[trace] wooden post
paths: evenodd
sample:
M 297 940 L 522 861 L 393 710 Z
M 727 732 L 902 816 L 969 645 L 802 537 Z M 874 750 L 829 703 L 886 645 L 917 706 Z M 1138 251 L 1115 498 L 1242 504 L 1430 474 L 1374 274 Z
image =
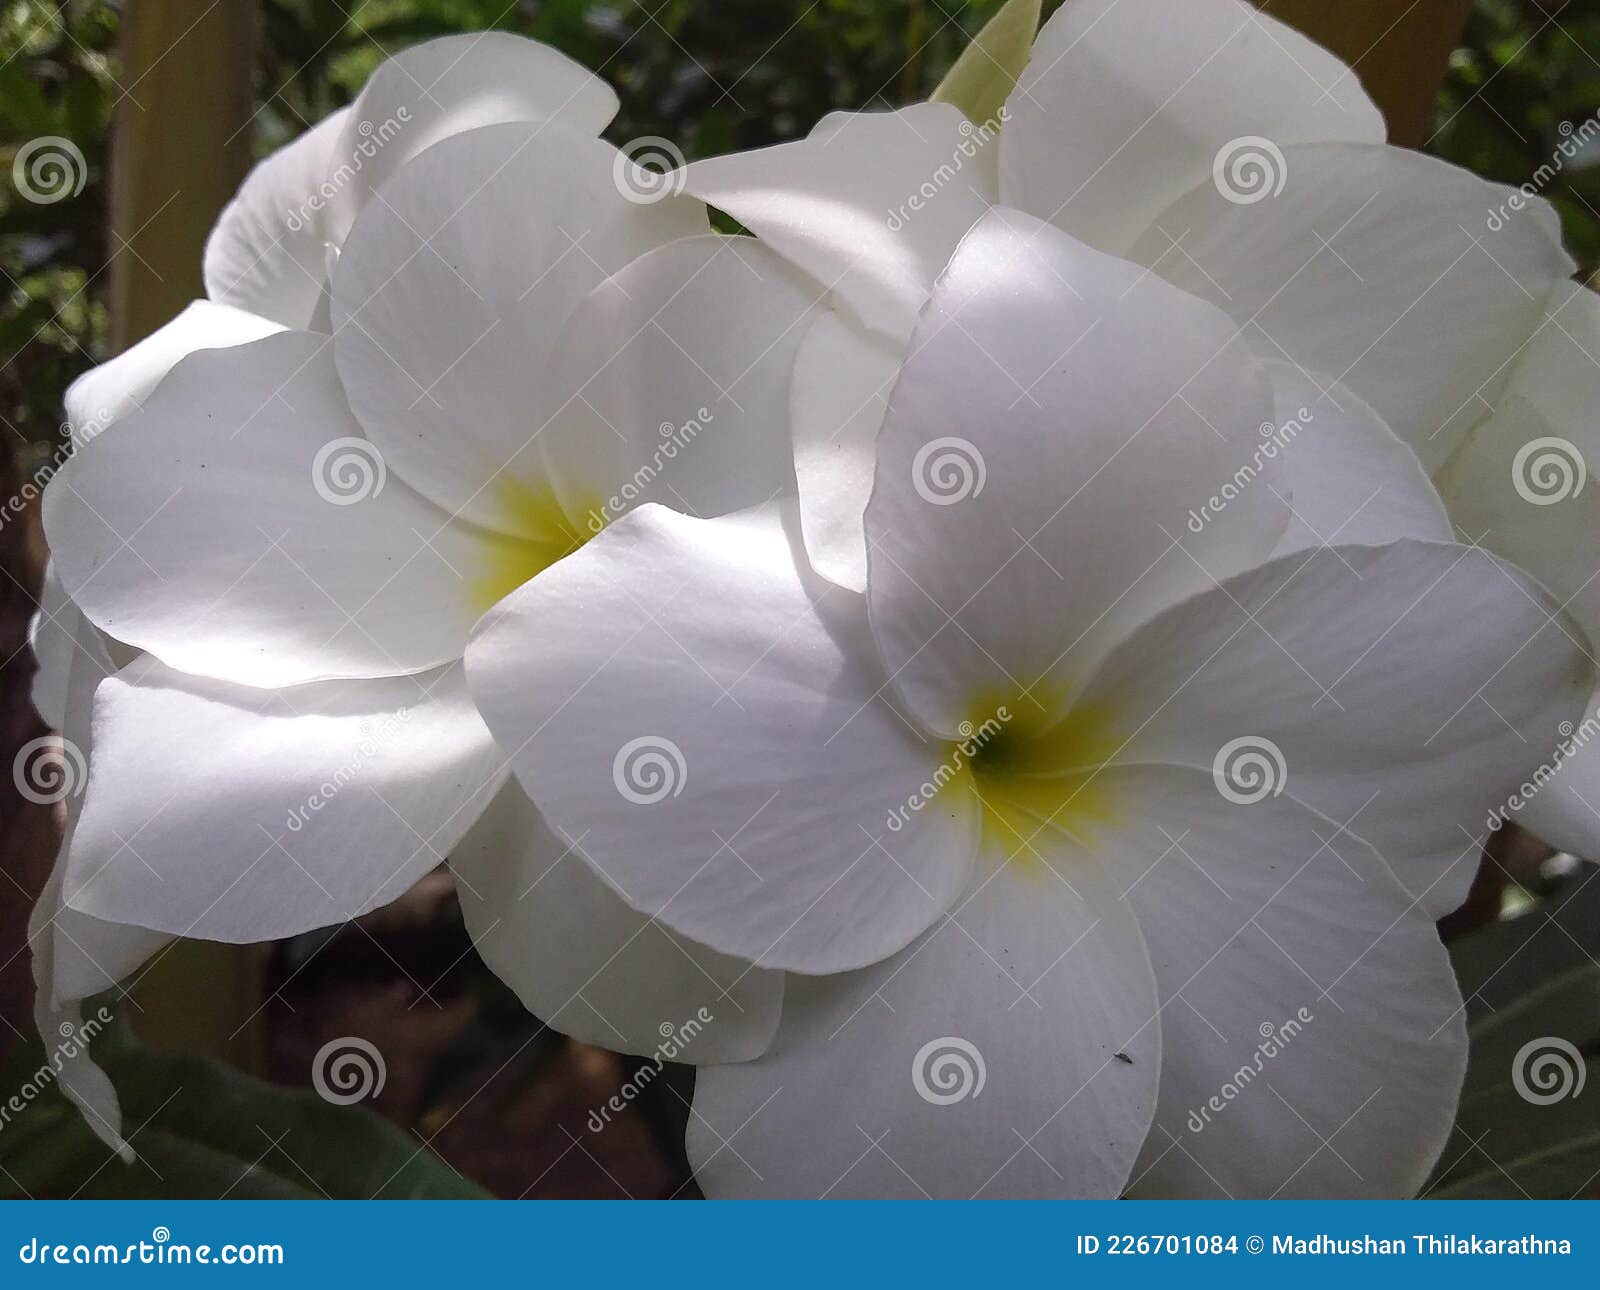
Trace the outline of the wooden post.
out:
M 110 225 L 112 347 L 118 351 L 151 333 L 204 293 L 201 270 L 204 242 L 215 218 L 237 188 L 253 160 L 254 60 L 257 6 L 254 0 L 225 0 L 205 7 L 186 0 L 129 0 L 119 36 L 121 98 L 116 102 Z M 260 950 L 202 942 L 179 942 L 143 971 L 135 991 L 137 1028 L 146 1040 L 164 1047 L 225 1057 L 247 1067 L 261 1068 L 261 1027 L 249 1021 L 260 1002 L 263 960 Z
M 238 187 L 253 159 L 254 55 L 257 5 L 251 0 L 227 0 L 204 7 L 181 0 L 129 0 L 120 34 L 120 99 L 116 102 L 110 226 L 112 345 L 118 351 L 155 330 L 204 292 L 201 277 L 202 248 L 214 219 Z
M 1459 42 L 1471 0 L 1256 0 L 1258 7 L 1302 31 L 1350 64 L 1388 122 L 1391 143 L 1414 148 L 1422 144 L 1433 103 L 1444 78 L 1450 55 Z

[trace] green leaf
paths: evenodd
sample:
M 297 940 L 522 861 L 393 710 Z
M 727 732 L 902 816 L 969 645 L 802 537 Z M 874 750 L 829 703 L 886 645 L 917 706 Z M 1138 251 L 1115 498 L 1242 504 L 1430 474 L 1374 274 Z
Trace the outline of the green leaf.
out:
M 1000 112 L 1028 61 L 1041 13 L 1041 0 L 1009 0 L 982 28 L 969 46 L 964 50 L 931 96 L 933 101 L 949 103 L 960 109 L 976 126 L 998 126 Z
M 1552 1094 L 1560 1088 L 1581 1089 L 1574 1097 L 1570 1092 L 1545 1105 L 1530 1103 L 1516 1091 L 1507 1067 L 1504 1080 L 1464 1101 L 1440 1165 L 1424 1194 L 1429 1198 L 1516 1199 L 1573 1199 L 1583 1195 L 1600 1195 L 1600 1062 L 1584 1059 L 1581 1086 L 1576 1077 L 1577 1065 L 1567 1066 L 1560 1085 L 1551 1085 Z M 1540 1051 L 1554 1051 L 1541 1042 Z
M 457 1175 L 422 1143 L 367 1109 L 329 1105 L 312 1092 L 277 1088 L 212 1060 L 159 1052 L 141 1045 L 120 1022 L 95 1040 L 94 1053 L 119 1090 L 126 1134 L 140 1158 L 125 1165 L 92 1134 L 77 1111 L 53 1084 L 0 1128 L 0 1200 L 22 1197 L 310 1199 L 315 1198 L 481 1198 L 486 1193 Z M 0 1089 L 17 1090 L 48 1062 L 39 1041 L 19 1046 L 0 1072 Z
M 1600 1191 L 1600 1011 L 1600 869 L 1586 867 L 1525 913 L 1460 938 L 1449 947 L 1467 1005 L 1470 1047 L 1467 1077 L 1452 1136 L 1424 1193 L 1428 1198 L 1571 1198 Z M 1540 1053 L 1551 1057 L 1548 1086 L 1533 1078 L 1530 1065 Z M 1545 1101 L 1529 1101 L 1527 1089 Z

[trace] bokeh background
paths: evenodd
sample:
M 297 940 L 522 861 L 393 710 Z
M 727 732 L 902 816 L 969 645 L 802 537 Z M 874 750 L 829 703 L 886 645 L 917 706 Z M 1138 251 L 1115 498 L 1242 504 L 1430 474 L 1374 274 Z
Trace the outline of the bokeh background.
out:
M 442 871 L 397 903 L 354 924 L 260 949 L 180 948 L 111 1000 L 121 1019 L 102 1043 L 142 1155 L 132 1168 L 110 1161 L 57 1094 L 47 1093 L 0 1131 L 0 1195 L 341 1195 L 694 1196 L 680 1144 L 693 1075 L 668 1069 L 603 1135 L 586 1132 L 584 1121 L 639 1065 L 546 1031 L 475 959 Z M 71 379 L 158 318 L 129 323 L 147 287 L 162 311 L 151 247 L 185 238 L 180 210 L 152 209 L 148 229 L 121 229 L 117 190 L 139 182 L 109 164 L 119 117 L 211 111 L 204 87 L 252 68 L 227 158 L 137 153 L 143 165 L 211 167 L 192 186 L 227 194 L 242 168 L 350 100 L 385 52 L 440 34 L 499 27 L 549 42 L 611 81 L 623 99 L 612 142 L 664 135 L 692 158 L 799 137 L 832 108 L 890 107 L 925 97 L 1000 0 L 260 0 L 254 20 L 235 23 L 230 67 L 204 66 L 178 41 L 170 64 L 130 78 L 123 64 L 125 6 L 96 0 L 0 0 L 0 492 L 13 497 L 62 443 L 61 394 Z M 1517 1038 L 1600 999 L 1600 882 L 1512 836 L 1502 836 L 1468 908 L 1444 927 L 1475 1010 L 1478 1057 L 1459 1136 L 1442 1167 L 1436 1194 L 1596 1194 L 1600 1189 L 1600 1091 L 1565 1118 L 1531 1118 L 1498 1078 Z M 1600 111 L 1600 2 L 1588 0 L 1420 0 L 1406 20 L 1464 26 L 1435 99 L 1423 98 L 1409 142 L 1496 181 L 1526 184 Z M 43 1057 L 32 1033 L 24 918 L 50 864 L 53 822 L 0 786 L 0 1095 L 19 1084 Z M 44 557 L 35 515 L 0 529 L 0 748 L 5 755 L 43 730 L 29 703 L 26 628 Z M 382 1048 L 387 1074 L 372 1115 L 332 1109 L 306 1090 L 313 1057 L 326 1041 L 364 1035 Z M 1539 188 L 1560 209 L 1568 245 L 1591 279 L 1600 268 L 1600 137 Z M 23 200 L 11 178 L 16 149 L 43 135 L 71 139 L 86 159 L 86 181 L 77 195 L 48 205 Z M 217 17 L 242 0 L 188 0 L 174 33 Z M 1417 69 L 1418 84 L 1432 96 L 1438 69 Z

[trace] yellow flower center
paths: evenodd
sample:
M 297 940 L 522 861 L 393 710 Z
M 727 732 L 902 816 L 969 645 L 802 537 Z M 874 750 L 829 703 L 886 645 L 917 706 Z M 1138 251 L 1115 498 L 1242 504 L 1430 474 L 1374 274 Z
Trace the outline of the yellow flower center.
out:
M 485 539 L 487 559 L 472 582 L 473 600 L 482 612 L 566 556 L 572 554 L 605 526 L 604 503 L 597 498 L 575 517 L 548 485 L 531 486 L 508 476 L 501 476 L 489 487 L 498 516 L 497 530 Z M 513 538 L 512 532 L 527 535 Z
M 1115 792 L 1102 771 L 1123 741 L 1113 714 L 1092 704 L 1074 703 L 1059 718 L 1060 706 L 1027 696 L 1005 702 L 977 706 L 974 719 L 962 725 L 972 733 L 953 747 L 952 756 L 961 755 L 970 770 L 970 783 L 982 810 L 984 852 L 1026 871 L 1038 871 L 1042 847 L 1036 845 L 1041 831 L 1056 830 L 1086 845 L 1096 830 L 1113 822 L 1116 816 Z

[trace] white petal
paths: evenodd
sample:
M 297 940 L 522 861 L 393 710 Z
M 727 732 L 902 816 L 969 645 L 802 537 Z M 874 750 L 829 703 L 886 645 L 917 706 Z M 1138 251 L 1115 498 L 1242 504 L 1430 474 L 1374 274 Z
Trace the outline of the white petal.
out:
M 915 792 L 941 762 L 943 745 L 922 740 L 880 697 L 885 682 L 869 644 L 862 598 L 808 579 L 797 566 L 792 536 L 771 512 L 702 521 L 649 505 L 635 511 L 492 610 L 475 631 L 467 660 L 473 693 L 528 792 L 557 832 L 570 839 L 631 906 L 710 947 L 770 967 L 825 973 L 865 965 L 894 953 L 931 924 L 965 885 L 976 847 L 977 813 L 957 805 L 915 815 L 893 860 L 877 843 L 889 810 Z
M 587 516 L 591 533 L 639 501 L 655 500 L 687 513 L 714 515 L 740 510 L 793 490 L 792 452 L 787 431 L 790 377 L 816 296 L 814 285 L 753 238 L 706 235 L 684 238 L 646 253 L 595 289 L 569 317 L 549 368 L 550 397 L 560 404 L 538 434 L 536 448 L 569 513 Z
M 1600 693 L 1592 694 L 1585 718 L 1558 731 L 1560 751 L 1547 758 L 1542 766 L 1529 770 L 1511 803 L 1513 818 L 1547 845 L 1592 861 L 1600 861 L 1600 745 L 1595 742 L 1600 735 Z
M 66 841 L 52 873 L 30 915 L 28 933 L 35 987 L 34 1019 L 48 1053 L 61 1061 L 56 1076 L 65 1095 L 79 1108 L 95 1135 L 129 1162 L 134 1154 L 122 1137 L 122 1122 L 116 1090 L 92 1058 L 92 1042 L 108 1020 L 98 1011 L 85 1023 L 83 1002 L 129 976 L 172 939 L 167 935 L 140 927 L 103 921 L 76 911 L 62 902 L 61 891 L 66 865 Z
M 1438 475 L 1439 486 L 1457 526 L 1489 549 L 1517 563 L 1540 579 L 1587 631 L 1591 647 L 1600 634 L 1600 575 L 1596 574 L 1595 539 L 1600 530 L 1600 491 L 1589 478 L 1591 469 L 1600 469 L 1600 432 L 1595 409 L 1600 406 L 1600 294 L 1566 282 L 1549 294 L 1539 327 L 1516 357 L 1508 382 L 1492 409 Z M 1541 839 L 1563 850 L 1590 858 L 1600 857 L 1600 765 L 1588 744 L 1595 734 L 1592 717 L 1570 734 L 1577 746 L 1558 757 L 1530 758 L 1523 768 L 1528 785 L 1517 794 L 1528 803 L 1515 817 Z
M 76 773 L 91 753 L 91 710 L 95 688 L 114 670 L 99 634 L 70 602 L 61 603 L 58 582 L 47 572 L 41 611 L 50 616 L 51 631 L 37 636 L 41 678 L 47 670 L 58 675 L 60 708 L 53 724 L 60 724 L 65 747 L 76 750 L 84 762 L 65 752 L 60 766 L 71 769 L 72 778 L 64 781 L 65 835 L 45 887 L 30 913 L 27 932 L 35 989 L 34 1017 L 47 1050 L 62 1060 L 57 1075 L 64 1093 L 81 1111 L 97 1136 L 127 1161 L 133 1153 L 121 1136 L 121 1114 L 115 1090 L 95 1063 L 89 1050 L 104 1021 L 97 1012 L 86 1026 L 81 1002 L 110 988 L 136 970 L 172 938 L 140 927 L 103 921 L 69 908 L 61 898 L 67 853 L 82 797 L 82 783 Z
M 134 968 L 169 939 L 142 929 L 109 924 L 74 913 L 59 902 L 64 863 L 59 861 L 31 914 L 28 933 L 35 981 L 34 1019 L 62 1092 L 80 1110 L 94 1134 L 128 1163 L 135 1155 L 122 1135 L 122 1118 L 116 1089 L 92 1057 L 92 1041 L 110 1018 L 98 1012 L 85 1026 L 82 1003 L 87 994 L 59 988 L 53 963 L 63 944 L 82 961 L 108 964 L 94 970 L 105 977 L 100 989 L 113 984 L 119 975 Z
M 536 537 L 518 499 L 544 481 L 517 478 L 506 468 L 531 440 L 562 395 L 553 390 L 544 366 L 572 311 L 594 287 L 642 253 L 677 238 L 707 231 L 705 209 L 692 199 L 673 195 L 649 204 L 627 200 L 615 168 L 627 159 L 608 144 L 558 125 L 509 124 L 470 131 L 438 144 L 400 173 L 362 214 L 334 270 L 332 311 L 338 367 L 354 413 L 397 474 L 451 512 L 510 533 Z
M 1413 451 L 1399 440 L 1370 407 L 1344 386 L 1280 361 L 1266 364 L 1274 388 L 1275 422 L 1271 435 L 1265 435 L 1259 451 L 1282 451 L 1288 470 L 1292 499 L 1291 520 L 1273 555 L 1281 555 L 1311 547 L 1336 544 L 1375 545 L 1408 537 L 1448 543 L 1454 534 L 1440 498 Z
M 808 555 L 814 570 L 826 579 L 857 592 L 866 590 L 867 568 L 864 516 L 874 480 L 877 438 L 903 358 L 900 348 L 872 335 L 832 309 L 818 316 L 808 332 L 795 359 L 790 409 L 801 520 Z
M 1595 681 L 1578 631 L 1525 576 L 1472 548 L 1407 541 L 1381 547 L 1331 547 L 1278 559 L 1164 613 L 1120 645 L 1084 696 L 1127 741 L 1119 757 L 1236 770 L 1218 781 L 1247 798 L 1283 788 L 1372 843 L 1432 917 L 1458 907 L 1475 871 L 1486 818 L 1555 742 L 1558 722 L 1577 716 Z
M 257 164 L 217 220 L 204 250 L 204 282 L 210 299 L 264 316 L 290 328 L 309 326 L 325 288 L 326 245 L 339 243 L 327 217 L 328 202 L 342 161 L 346 168 L 341 184 L 348 183 L 351 158 L 339 158 L 340 142 L 351 114 L 348 108 L 334 113 Z
M 53 563 L 47 563 L 42 581 L 38 610 L 29 621 L 29 645 L 34 654 L 36 665 L 31 694 L 32 703 L 46 725 L 55 730 L 62 730 L 66 721 L 69 696 L 72 690 L 76 655 L 81 651 L 85 662 L 96 669 L 99 679 L 115 670 L 101 637 L 86 621 L 78 608 L 66 594 Z
M 1116 1197 L 1147 1133 L 1164 1048 L 1149 957 L 1131 912 L 1094 858 L 1058 837 L 1045 843 L 1049 869 L 1035 873 L 990 870 L 940 925 L 898 956 L 862 971 L 818 979 L 791 977 L 773 1050 L 756 1062 L 700 1070 L 686 1142 L 696 1180 L 711 1197 Z
M 1160 994 L 1163 1056 L 1159 1110 L 1129 1191 L 1154 1197 L 1404 1197 L 1419 1189 L 1447 1140 L 1466 1063 L 1465 1013 L 1449 961 L 1430 921 L 1367 845 L 1284 794 L 1250 806 L 1230 804 L 1201 773 L 1156 769 L 1110 773 L 1129 809 L 1126 824 L 1109 834 L 1100 853 L 1132 905 L 1150 951 Z
M 461 131 L 508 121 L 558 121 L 585 134 L 597 135 L 616 113 L 617 98 L 605 83 L 551 47 L 500 32 L 482 32 L 445 37 L 410 47 L 381 63 L 351 108 L 338 111 L 257 165 L 217 222 L 205 249 L 207 294 L 300 329 L 312 325 L 324 298 L 329 247 L 338 250 L 359 212 L 382 183 L 430 145 Z
M 81 912 L 202 939 L 245 942 L 276 938 L 347 920 L 396 898 L 442 859 L 476 819 L 505 778 L 501 758 L 472 707 L 458 666 L 411 678 L 327 683 L 269 692 L 200 680 L 142 659 L 100 686 L 95 702 L 93 759 L 89 787 L 68 855 L 64 897 Z
M 1112 259 L 1025 215 L 996 210 L 965 239 L 920 324 L 879 438 L 876 487 L 865 517 L 874 631 L 897 687 L 923 722 L 947 732 L 994 700 L 1047 683 L 1038 701 L 1048 707 L 1077 688 L 1099 652 L 1162 606 L 1268 556 L 1287 520 L 1281 459 L 1261 462 L 1258 479 L 1214 522 L 1193 527 L 1192 508 L 1251 461 L 1272 408 L 1268 383 L 1223 314 L 1126 262 Z
M 63 396 L 74 446 L 79 448 L 115 421 L 139 409 L 174 365 L 190 353 L 245 344 L 282 330 L 280 324 L 225 304 L 203 300 L 194 302 L 170 322 L 113 359 L 88 371 L 74 381 Z
M 1547 297 L 1537 329 L 1517 355 L 1507 383 L 1488 413 L 1438 475 L 1439 488 L 1457 526 L 1495 552 L 1522 565 L 1552 589 L 1593 636 L 1600 636 L 1600 577 L 1596 571 L 1596 539 L 1600 532 L 1600 486 L 1588 478 L 1600 463 L 1600 294 L 1573 283 L 1562 283 Z
M 35 968 L 41 1003 L 48 1000 L 52 1008 L 64 1011 L 131 975 L 172 938 L 168 934 L 129 924 L 107 922 L 70 908 L 59 896 L 68 854 L 84 798 L 82 777 L 75 780 L 76 788 L 65 795 L 66 830 L 47 890 L 35 908 L 29 939 L 46 933 L 49 943 L 43 946 L 35 939 Z M 72 634 L 71 658 L 63 662 L 67 673 L 61 738 L 80 753 L 86 767 L 94 757 L 92 718 L 94 697 L 101 683 L 116 671 L 100 634 L 75 607 L 66 606 L 57 617 L 61 627 Z
M 995 199 L 990 172 L 980 160 L 988 149 L 982 137 L 952 104 L 923 103 L 890 112 L 834 113 L 823 119 L 806 139 L 692 163 L 687 172 L 688 190 L 736 219 L 835 293 L 863 324 L 899 341 L 907 337 L 934 281 L 963 234 Z
M 54 1010 L 65 1011 L 131 977 L 173 939 L 171 934 L 130 923 L 111 922 L 82 913 L 60 901 L 58 880 L 54 887 L 57 902 L 52 912 L 45 912 L 45 900 L 41 896 L 40 909 L 45 915 L 49 938 L 48 969 L 36 958 L 35 970 L 41 1005 L 48 998 Z M 57 865 L 57 879 L 65 877 L 65 858 L 70 840 L 69 833 Z
M 337 239 L 347 234 L 355 217 L 377 189 L 409 161 L 442 139 L 473 129 L 508 122 L 541 122 L 597 137 L 619 109 L 616 94 L 601 78 L 550 46 L 503 32 L 487 31 L 446 36 L 406 48 L 379 65 L 355 102 L 341 133 L 337 161 L 351 165 L 349 176 L 336 178 L 329 220 Z
M 464 918 L 479 954 L 534 1014 L 551 1027 L 582 1041 L 620 1052 L 694 1064 L 749 1060 L 765 1050 L 777 1029 L 784 976 L 696 946 L 628 907 L 581 856 L 581 848 L 555 837 L 515 780 L 508 784 L 450 856 Z
M 473 622 L 494 596 L 483 590 L 506 544 L 455 523 L 386 472 L 373 444 L 363 439 L 342 398 L 327 336 L 282 333 L 240 348 L 194 354 L 177 366 L 144 407 L 76 454 L 54 478 L 44 497 L 45 526 L 64 585 L 100 627 L 184 670 L 252 685 L 283 685 L 336 676 L 381 676 L 421 670 L 458 657 Z
M 1207 181 L 1164 210 L 1130 255 L 1226 310 L 1243 325 L 1258 351 L 1334 377 L 1367 401 L 1434 471 L 1489 402 L 1495 404 L 1510 360 L 1537 324 L 1548 288 L 1573 272 L 1553 209 L 1540 199 L 1497 233 L 1485 228 L 1485 214 L 1505 202 L 1510 190 L 1408 149 L 1347 144 L 1312 144 L 1284 149 L 1288 179 L 1281 195 L 1254 205 L 1238 205 Z
M 1166 0 L 1071 0 L 1045 24 L 1035 43 L 1032 57 L 1008 103 L 1008 123 L 1000 135 L 1003 200 L 1059 225 L 1103 249 L 1121 253 L 1170 201 L 1209 177 L 1219 154 L 1240 140 L 1279 148 L 1295 143 L 1337 139 L 1380 144 L 1385 138 L 1384 122 L 1350 68 L 1301 34 L 1242 0 L 1187 0 L 1176 8 Z

